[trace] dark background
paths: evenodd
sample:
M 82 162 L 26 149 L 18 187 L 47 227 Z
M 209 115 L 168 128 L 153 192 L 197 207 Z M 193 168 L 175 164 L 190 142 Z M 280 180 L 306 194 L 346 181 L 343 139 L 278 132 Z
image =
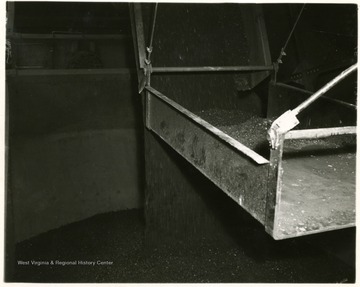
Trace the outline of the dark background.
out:
M 14 15 L 7 27 L 7 38 L 11 43 L 11 55 L 7 62 L 7 174 L 6 209 L 7 281 L 70 282 L 324 282 L 354 281 L 355 229 L 349 229 L 276 244 L 258 224 L 172 150 L 143 127 L 141 97 L 137 92 L 137 77 L 128 3 L 24 2 L 7 2 L 8 13 Z M 249 65 L 251 46 L 243 44 L 249 36 L 241 25 L 241 4 L 160 4 L 154 42 L 153 63 L 158 66 Z M 278 80 L 313 92 L 357 60 L 357 5 L 307 4 L 293 36 L 290 40 L 278 74 Z M 198 75 L 185 79 L 178 75 L 154 77 L 154 85 L 166 94 L 172 90 L 178 91 L 178 102 L 194 110 L 230 105 L 263 116 L 267 114 L 267 86 L 271 78 L 265 75 L 250 93 L 242 91 L 234 75 L 204 76 Z M 298 4 L 263 4 L 262 8 L 267 32 L 271 62 L 276 61 L 302 5 Z M 16 259 L 72 258 L 70 253 L 80 257 L 87 253 L 89 258 L 110 257 L 119 263 L 112 269 L 99 269 L 98 273 L 83 268 L 78 277 L 71 269 L 52 269 L 16 268 Z M 312 125 L 331 126 L 356 124 L 356 112 L 320 100 L 308 113 L 322 111 Z M 144 219 L 145 187 L 160 177 L 156 170 L 178 187 L 166 194 L 167 180 L 156 186 L 161 195 L 152 207 L 160 211 Z M 356 104 L 356 75 L 352 75 L 327 96 Z M 175 225 L 162 227 L 160 238 L 156 231 L 156 216 L 163 225 L 170 222 L 160 220 L 172 206 Z M 170 248 L 158 255 L 143 256 L 163 239 Z M 169 243 L 182 242 L 183 250 L 201 250 L 200 254 L 185 253 L 185 259 L 175 252 Z M 144 13 L 147 36 L 153 5 L 146 3 Z M 153 170 L 153 179 L 145 180 L 145 158 L 154 160 L 147 167 Z M 226 252 L 205 253 L 215 245 L 225 245 Z M 151 247 L 139 248 L 146 243 L 143 238 L 145 227 Z M 190 98 L 196 85 L 200 95 L 197 100 Z M 206 265 L 205 258 L 225 265 Z M 241 271 L 231 275 L 235 266 L 242 266 Z M 212 243 L 199 243 L 199 238 L 203 238 Z M 164 268 L 171 265 L 171 272 L 166 273 Z M 115 273 L 120 268 L 127 269 L 122 273 Z M 190 274 L 198 274 L 197 278 L 189 278 Z M 232 255 L 224 256 L 229 249 Z M 190 269 L 188 262 L 195 262 Z M 234 260 L 235 253 L 241 258 Z

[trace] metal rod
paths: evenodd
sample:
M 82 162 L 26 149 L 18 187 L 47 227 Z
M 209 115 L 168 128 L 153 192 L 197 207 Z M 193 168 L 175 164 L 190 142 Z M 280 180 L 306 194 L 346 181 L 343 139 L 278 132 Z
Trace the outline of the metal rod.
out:
M 203 67 L 152 67 L 152 73 L 172 73 L 193 72 L 243 72 L 250 71 L 248 72 L 255 71 L 270 71 L 274 69 L 274 67 L 272 66 L 226 66 L 228 67 L 220 66 L 215 67 L 211 66 L 207 66 Z
M 155 3 L 154 12 L 153 20 L 152 24 L 152 28 L 151 32 L 150 41 L 149 48 L 152 49 L 154 33 L 155 29 L 156 19 L 157 15 L 158 3 Z
M 94 40 L 99 39 L 108 39 L 115 40 L 130 39 L 130 36 L 121 34 L 109 34 L 105 35 L 89 34 L 74 33 L 70 34 L 59 34 L 55 33 L 49 34 L 37 34 L 15 33 L 8 33 L 6 36 L 11 39 L 50 39 L 48 40 L 55 39 L 73 40 L 82 39 L 90 39 Z
M 351 135 L 352 134 L 356 134 L 356 126 L 349 126 L 345 127 L 325 128 L 316 129 L 294 130 L 290 131 L 284 135 L 286 140 L 291 139 L 309 139 L 324 138 L 337 135 L 343 135 L 347 134 Z
M 286 55 L 285 51 L 291 37 L 299 21 L 306 4 L 304 3 L 302 7 L 294 24 L 291 31 L 290 32 L 284 45 L 277 60 L 277 63 L 282 63 L 281 59 L 282 59 L 283 56 Z
M 7 70 L 6 73 L 7 76 L 46 76 L 67 75 L 105 75 L 109 74 L 110 75 L 129 75 L 137 72 L 135 69 L 119 68 L 115 68 L 111 69 L 27 69 L 21 70 L 15 69 Z
M 357 106 L 353 104 L 343 101 L 336 99 L 330 98 L 323 95 L 319 97 L 320 98 L 331 102 L 339 104 L 352 109 L 356 110 L 357 108 Z M 314 93 L 308 90 L 303 89 L 289 85 L 282 83 L 275 83 L 277 86 L 285 88 L 299 92 L 310 95 L 314 94 Z
M 329 90 L 346 77 L 357 69 L 357 63 L 345 70 L 340 74 L 320 89 L 310 97 L 293 110 L 294 115 L 298 114 L 312 103 L 321 96 Z
M 131 3 L 130 5 L 132 14 L 130 13 L 132 25 L 132 34 L 134 42 L 134 47 L 137 52 L 137 56 L 136 58 L 138 63 L 137 68 L 143 69 L 145 67 L 146 51 L 145 39 L 142 12 L 140 3 Z M 137 79 L 140 79 L 139 75 Z
M 145 89 L 152 94 L 160 99 L 179 112 L 183 114 L 201 126 L 226 142 L 232 146 L 237 150 L 241 152 L 252 159 L 259 164 L 265 164 L 269 163 L 269 161 L 254 151 L 231 137 L 222 131 L 207 122 L 198 116 L 189 111 L 177 103 L 170 99 L 165 96 L 158 91 L 149 86 L 148 85 Z
M 151 33 L 150 38 L 150 42 L 148 47 L 147 48 L 148 56 L 147 54 L 147 59 L 146 59 L 148 64 L 152 63 L 151 62 L 151 56 L 153 49 L 153 41 L 155 28 L 156 20 L 157 15 L 158 3 L 155 3 L 153 18 L 152 25 Z

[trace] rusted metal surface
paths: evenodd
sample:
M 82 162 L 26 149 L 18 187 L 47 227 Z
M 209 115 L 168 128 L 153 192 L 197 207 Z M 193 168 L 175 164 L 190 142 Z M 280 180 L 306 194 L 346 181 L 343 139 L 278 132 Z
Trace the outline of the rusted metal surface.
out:
M 148 113 L 150 114 L 149 124 L 149 128 L 164 140 L 208 178 L 218 186 L 229 196 L 258 220 L 264 224 L 267 183 L 268 165 L 260 165 L 246 155 L 243 150 L 239 151 L 210 130 L 210 123 L 206 128 L 203 123 L 196 122 L 183 113 L 171 106 L 161 98 L 152 94 Z

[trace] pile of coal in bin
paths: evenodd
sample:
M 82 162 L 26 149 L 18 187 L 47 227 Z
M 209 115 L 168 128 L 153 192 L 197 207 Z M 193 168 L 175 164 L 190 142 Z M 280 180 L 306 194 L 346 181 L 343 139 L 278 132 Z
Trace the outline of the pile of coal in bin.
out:
M 200 117 L 238 141 L 253 150 L 267 157 L 269 150 L 269 143 L 267 139 L 267 132 L 271 125 L 273 119 L 262 118 L 254 114 L 242 111 L 235 110 L 208 109 L 210 110 L 204 110 L 197 112 Z

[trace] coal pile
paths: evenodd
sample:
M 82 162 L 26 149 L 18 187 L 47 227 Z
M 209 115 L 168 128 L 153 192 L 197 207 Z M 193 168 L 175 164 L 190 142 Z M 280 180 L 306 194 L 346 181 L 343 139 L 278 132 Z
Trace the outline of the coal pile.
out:
M 254 114 L 238 110 L 231 110 L 212 109 L 208 110 L 204 110 L 196 113 L 205 120 L 241 143 L 259 153 L 265 156 L 267 156 L 269 152 L 269 143 L 267 139 L 267 132 L 271 125 L 273 119 L 262 118 Z
M 112 262 L 112 264 L 97 265 L 43 265 L 39 266 L 31 265 L 27 266 L 21 265 L 16 266 L 15 282 L 50 282 L 54 283 L 69 282 L 99 282 L 140 283 L 204 283 L 208 282 L 217 283 L 248 283 L 252 282 L 265 283 L 278 283 L 282 282 L 291 283 L 320 283 L 354 282 L 355 269 L 311 246 L 302 239 L 279 241 L 274 241 L 253 221 L 242 222 L 242 227 L 235 230 L 236 236 L 234 242 L 224 247 L 208 240 L 199 241 L 194 245 L 186 245 L 166 246 L 150 249 L 144 240 L 144 222 L 141 210 L 131 210 L 98 215 L 88 219 L 59 228 L 17 244 L 16 260 L 32 260 L 43 261 L 56 260 L 64 262 L 74 260 Z

